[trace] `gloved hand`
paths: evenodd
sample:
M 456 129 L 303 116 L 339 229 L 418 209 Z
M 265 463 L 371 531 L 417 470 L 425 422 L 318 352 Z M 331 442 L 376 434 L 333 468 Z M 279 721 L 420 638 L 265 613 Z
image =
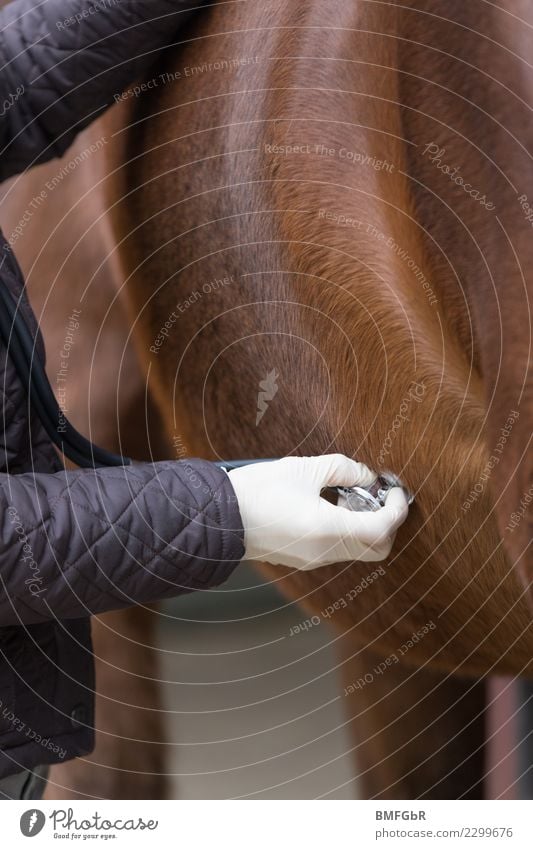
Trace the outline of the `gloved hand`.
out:
M 321 489 L 327 486 L 369 486 L 377 476 L 366 466 L 339 453 L 316 457 L 290 457 L 275 461 L 253 464 L 229 471 L 229 475 L 236 494 L 245 532 L 245 559 L 272 563 L 303 570 L 351 560 L 382 561 L 390 552 L 397 528 L 402 524 L 408 513 L 407 498 L 400 487 L 390 490 L 384 507 L 375 512 L 356 512 L 330 503 L 320 496 Z

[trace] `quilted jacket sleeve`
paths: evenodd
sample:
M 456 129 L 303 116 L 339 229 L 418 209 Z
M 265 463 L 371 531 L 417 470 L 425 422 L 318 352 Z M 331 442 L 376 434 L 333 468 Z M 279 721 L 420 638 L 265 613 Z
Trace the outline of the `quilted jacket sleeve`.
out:
M 234 491 L 227 474 L 205 460 L 188 460 L 92 470 L 63 471 L 53 474 L 0 475 L 0 626 L 41 622 L 54 618 L 75 618 L 215 586 L 225 580 L 244 555 L 244 533 Z
M 4 179 L 32 165 L 62 155 L 80 130 L 94 119 L 138 76 L 151 64 L 164 46 L 179 41 L 179 32 L 192 10 L 201 6 L 202 0 L 37 0 L 15 0 L 0 10 L 0 179 Z

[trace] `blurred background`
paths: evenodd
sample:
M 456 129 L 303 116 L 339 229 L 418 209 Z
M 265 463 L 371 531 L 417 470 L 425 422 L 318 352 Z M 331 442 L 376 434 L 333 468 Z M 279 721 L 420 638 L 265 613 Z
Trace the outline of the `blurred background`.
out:
M 355 799 L 356 795 L 352 746 L 343 715 L 334 632 L 319 623 L 291 635 L 291 629 L 308 619 L 300 607 L 286 602 L 271 585 L 263 582 L 248 564 L 243 564 L 221 590 L 182 597 L 165 605 L 159 626 L 160 642 L 159 657 L 164 703 L 171 742 L 170 763 L 175 798 L 237 798 L 301 799 L 318 798 Z

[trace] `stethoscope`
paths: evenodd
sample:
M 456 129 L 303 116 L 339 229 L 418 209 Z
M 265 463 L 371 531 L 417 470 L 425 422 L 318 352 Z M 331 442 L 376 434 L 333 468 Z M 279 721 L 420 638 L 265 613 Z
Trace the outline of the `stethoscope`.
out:
M 132 460 L 124 455 L 112 453 L 94 444 L 75 429 L 59 406 L 42 363 L 35 349 L 35 342 L 14 297 L 6 286 L 0 283 L 0 337 L 21 381 L 27 392 L 29 400 L 50 439 L 60 452 L 80 468 L 93 468 L 127 466 L 132 465 Z M 394 486 L 403 486 L 402 482 L 390 472 L 383 472 L 369 489 L 359 487 L 327 487 L 343 497 L 347 506 L 354 510 L 374 511 L 383 506 L 388 490 Z M 215 465 L 227 472 L 248 465 L 273 461 L 278 458 L 258 458 L 214 461 Z M 414 498 L 407 492 L 410 504 Z

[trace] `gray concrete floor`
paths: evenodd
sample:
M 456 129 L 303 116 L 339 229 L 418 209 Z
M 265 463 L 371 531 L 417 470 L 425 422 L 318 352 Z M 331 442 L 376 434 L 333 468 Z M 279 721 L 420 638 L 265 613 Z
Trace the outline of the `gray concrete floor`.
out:
M 242 565 L 230 582 L 218 591 L 177 599 L 167 606 L 161 619 L 160 650 L 160 675 L 164 683 L 165 705 L 172 750 L 171 768 L 176 799 L 216 799 L 239 798 L 267 799 L 356 798 L 350 740 L 343 715 L 331 632 L 320 625 L 290 637 L 290 628 L 307 617 L 299 608 L 288 604 L 269 586 L 258 582 L 250 569 Z

